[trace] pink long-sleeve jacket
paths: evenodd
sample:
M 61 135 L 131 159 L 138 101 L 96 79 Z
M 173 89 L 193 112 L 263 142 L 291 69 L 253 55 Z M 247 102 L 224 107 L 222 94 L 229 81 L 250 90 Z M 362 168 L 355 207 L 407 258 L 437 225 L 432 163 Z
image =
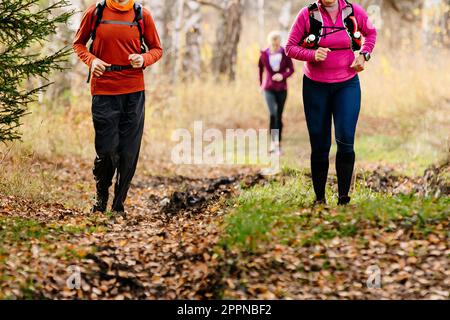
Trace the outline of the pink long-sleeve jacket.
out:
M 308 7 L 304 7 L 299 13 L 291 29 L 285 50 L 287 55 L 292 58 L 306 62 L 303 69 L 305 75 L 312 80 L 320 82 L 331 83 L 343 82 L 350 79 L 356 75 L 356 71 L 350 67 L 355 58 L 354 52 L 350 49 L 346 50 L 338 50 L 329 52 L 326 60 L 321 62 L 315 61 L 315 50 L 303 47 L 298 44 L 309 34 L 310 26 Z M 359 30 L 364 38 L 364 42 L 361 52 L 365 52 L 372 53 L 376 42 L 377 35 L 377 31 L 368 18 L 368 15 L 362 7 L 356 4 L 352 4 L 354 9 L 354 14 L 357 21 Z M 342 30 L 322 37 L 319 44 L 320 47 L 329 48 L 341 48 L 350 47 L 351 40 L 346 31 Z M 339 0 L 339 11 L 336 22 L 334 24 L 331 17 L 319 0 L 318 5 L 323 18 L 323 25 L 327 26 L 344 27 L 342 16 L 342 9 L 348 5 L 345 0 Z
M 280 70 L 277 72 L 273 71 L 269 61 L 270 51 L 269 47 L 261 52 L 259 63 L 259 77 L 260 85 L 264 90 L 283 91 L 288 89 L 287 80 L 294 72 L 294 66 L 291 58 L 287 57 L 283 48 L 280 49 L 280 53 L 282 54 L 282 59 L 280 65 Z M 283 77 L 283 81 L 277 82 L 272 80 L 272 76 L 277 73 L 280 73 Z

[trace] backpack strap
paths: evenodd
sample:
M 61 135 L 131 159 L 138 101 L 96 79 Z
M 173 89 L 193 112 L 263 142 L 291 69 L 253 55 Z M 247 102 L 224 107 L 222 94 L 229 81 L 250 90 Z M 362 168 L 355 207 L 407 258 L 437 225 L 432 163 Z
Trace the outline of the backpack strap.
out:
M 362 36 L 358 28 L 358 24 L 354 14 L 353 5 L 347 0 L 345 0 L 346 4 L 342 11 L 342 16 L 344 28 L 328 27 L 323 26 L 323 18 L 319 8 L 318 2 L 314 2 L 308 6 L 309 16 L 310 28 L 305 37 L 300 41 L 299 45 L 306 48 L 313 49 L 318 49 L 321 38 L 325 35 L 329 35 L 344 30 L 346 31 L 351 40 L 351 48 L 329 48 L 332 50 L 344 50 L 351 49 L 354 51 L 360 50 L 362 45 Z M 332 29 L 332 31 L 328 31 L 325 29 Z
M 117 24 L 133 26 L 137 26 L 139 33 L 141 53 L 145 53 L 147 50 L 145 43 L 144 36 L 145 25 L 144 23 L 142 5 L 138 3 L 134 3 L 134 8 L 135 17 L 133 22 L 118 21 L 112 20 L 102 20 L 104 10 L 106 6 L 106 0 L 101 0 L 103 1 L 97 2 L 95 10 L 91 18 L 91 28 L 90 37 L 91 43 L 88 50 L 92 53 L 93 43 L 96 37 L 96 33 L 97 29 L 100 24 Z M 112 66 L 109 71 L 120 71 L 132 68 L 130 66 Z M 88 83 L 90 82 L 91 74 L 91 70 L 89 70 L 87 82 Z
M 357 20 L 354 14 L 354 9 L 352 4 L 347 0 L 345 0 L 347 6 L 343 10 L 342 15 L 343 23 L 350 38 L 352 43 L 350 48 L 354 51 L 359 51 L 362 46 L 362 36 L 359 30 Z
M 144 54 L 147 50 L 145 45 L 144 36 L 145 27 L 143 18 L 143 14 L 142 5 L 138 3 L 134 3 L 134 9 L 135 17 L 132 23 L 117 21 L 108 21 L 102 20 L 103 14 L 106 4 L 106 0 L 101 1 L 97 2 L 95 10 L 91 18 L 91 27 L 90 38 L 92 41 L 89 47 L 89 51 L 92 52 L 93 43 L 96 37 L 96 33 L 97 29 L 100 24 L 121 24 L 133 26 L 137 26 L 140 35 L 141 51 Z
M 137 23 L 137 27 L 140 35 L 141 53 L 143 53 L 147 52 L 147 47 L 146 47 L 144 38 L 145 26 L 143 16 L 143 12 L 142 5 L 139 3 L 134 2 L 134 7 L 135 17 L 133 22 Z
M 312 49 L 316 49 L 319 47 L 319 43 L 321 38 L 323 28 L 323 18 L 321 12 L 320 12 L 318 3 L 314 2 L 308 6 L 309 18 L 310 27 L 308 32 L 306 36 L 300 41 L 299 45 L 308 48 Z
M 90 38 L 92 41 L 89 47 L 89 51 L 92 52 L 93 42 L 95 40 L 96 36 L 96 32 L 98 27 L 102 20 L 104 9 L 106 5 L 106 0 L 102 0 L 102 1 L 97 2 L 95 10 L 91 18 L 91 27 Z

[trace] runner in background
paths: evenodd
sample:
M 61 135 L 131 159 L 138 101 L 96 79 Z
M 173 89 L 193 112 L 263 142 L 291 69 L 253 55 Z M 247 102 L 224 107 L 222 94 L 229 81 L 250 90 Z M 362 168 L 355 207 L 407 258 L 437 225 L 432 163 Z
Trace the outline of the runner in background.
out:
M 271 145 L 271 151 L 281 156 L 281 147 L 283 123 L 282 120 L 283 113 L 288 93 L 287 79 L 294 73 L 294 68 L 292 60 L 285 54 L 285 50 L 281 45 L 281 34 L 273 30 L 268 37 L 269 47 L 262 51 L 259 60 L 259 77 L 260 85 L 263 91 L 270 115 Z

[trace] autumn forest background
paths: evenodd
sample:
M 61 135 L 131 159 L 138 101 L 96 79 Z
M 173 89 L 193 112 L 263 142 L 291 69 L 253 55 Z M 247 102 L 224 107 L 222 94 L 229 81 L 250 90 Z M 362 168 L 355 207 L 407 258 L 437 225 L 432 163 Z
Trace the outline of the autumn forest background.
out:
M 259 164 L 218 166 L 176 165 L 171 161 L 172 135 L 177 128 L 192 130 L 194 121 L 202 121 L 205 127 L 223 131 L 229 128 L 267 128 L 268 113 L 258 85 L 257 65 L 260 50 L 266 47 L 266 35 L 273 30 L 280 30 L 285 37 L 299 10 L 310 1 L 294 0 L 140 0 L 153 14 L 164 48 L 164 58 L 146 71 L 146 124 L 140 160 L 128 201 L 129 213 L 127 219 L 89 213 L 95 189 L 91 169 L 95 157 L 87 69 L 72 52 L 70 46 L 83 12 L 94 1 L 84 0 L 63 1 L 46 12 L 55 2 L 44 0 L 0 0 L 0 70 L 2 87 L 0 91 L 0 299 L 65 298 L 98 299 L 210 299 L 214 298 L 263 299 L 377 299 L 381 298 L 446 299 L 450 298 L 449 243 L 449 194 L 450 56 L 450 0 L 372 0 L 354 1 L 364 6 L 379 32 L 377 47 L 361 78 L 363 102 L 356 143 L 357 161 L 352 206 L 345 208 L 336 207 L 334 172 L 330 173 L 329 206 L 312 208 L 313 192 L 309 179 L 309 143 L 301 100 L 302 62 L 295 62 L 296 72 L 289 82 L 290 90 L 284 118 L 285 138 L 281 173 L 275 176 L 261 176 Z M 49 20 L 64 15 L 42 40 L 25 47 L 14 47 L 28 32 L 15 37 L 14 28 L 27 28 L 8 18 L 12 7 L 25 16 L 43 9 Z M 38 66 L 46 77 L 36 77 L 24 67 L 23 79 L 11 85 L 15 73 L 9 69 L 13 61 L 19 66 L 59 53 L 56 61 L 62 70 L 43 70 L 45 63 Z M 382 287 L 372 288 L 365 283 L 373 270 L 380 270 Z M 75 270 L 81 273 L 81 285 L 72 289 L 66 281 Z M 28 92 L 43 86 L 46 90 L 38 90 L 29 97 L 11 99 L 11 92 Z M 14 60 L 8 55 L 14 49 L 23 55 Z M 21 114 L 17 121 L 11 121 L 11 114 Z M 15 7 L 21 1 L 29 6 Z

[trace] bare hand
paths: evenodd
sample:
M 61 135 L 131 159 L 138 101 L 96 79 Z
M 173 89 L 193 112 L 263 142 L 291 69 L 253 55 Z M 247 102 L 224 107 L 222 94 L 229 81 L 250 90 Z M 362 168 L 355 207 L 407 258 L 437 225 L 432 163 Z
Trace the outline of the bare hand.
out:
M 330 52 L 332 51 L 328 48 L 325 48 L 319 47 L 315 52 L 315 60 L 318 61 L 325 61 L 327 57 L 329 51 Z
M 101 77 L 105 71 L 105 68 L 111 66 L 111 64 L 109 64 L 101 60 L 102 59 L 95 58 L 92 63 L 91 66 L 91 71 L 95 77 Z
M 134 69 L 135 68 L 142 68 L 144 63 L 144 59 L 142 55 L 140 54 L 130 54 L 128 58 L 130 62 Z
M 365 67 L 365 60 L 363 55 L 359 55 L 354 61 L 350 67 L 356 71 L 356 72 L 360 72 L 364 71 Z
M 278 73 L 277 73 L 272 76 L 272 80 L 276 82 L 280 82 L 284 79 L 282 74 Z

